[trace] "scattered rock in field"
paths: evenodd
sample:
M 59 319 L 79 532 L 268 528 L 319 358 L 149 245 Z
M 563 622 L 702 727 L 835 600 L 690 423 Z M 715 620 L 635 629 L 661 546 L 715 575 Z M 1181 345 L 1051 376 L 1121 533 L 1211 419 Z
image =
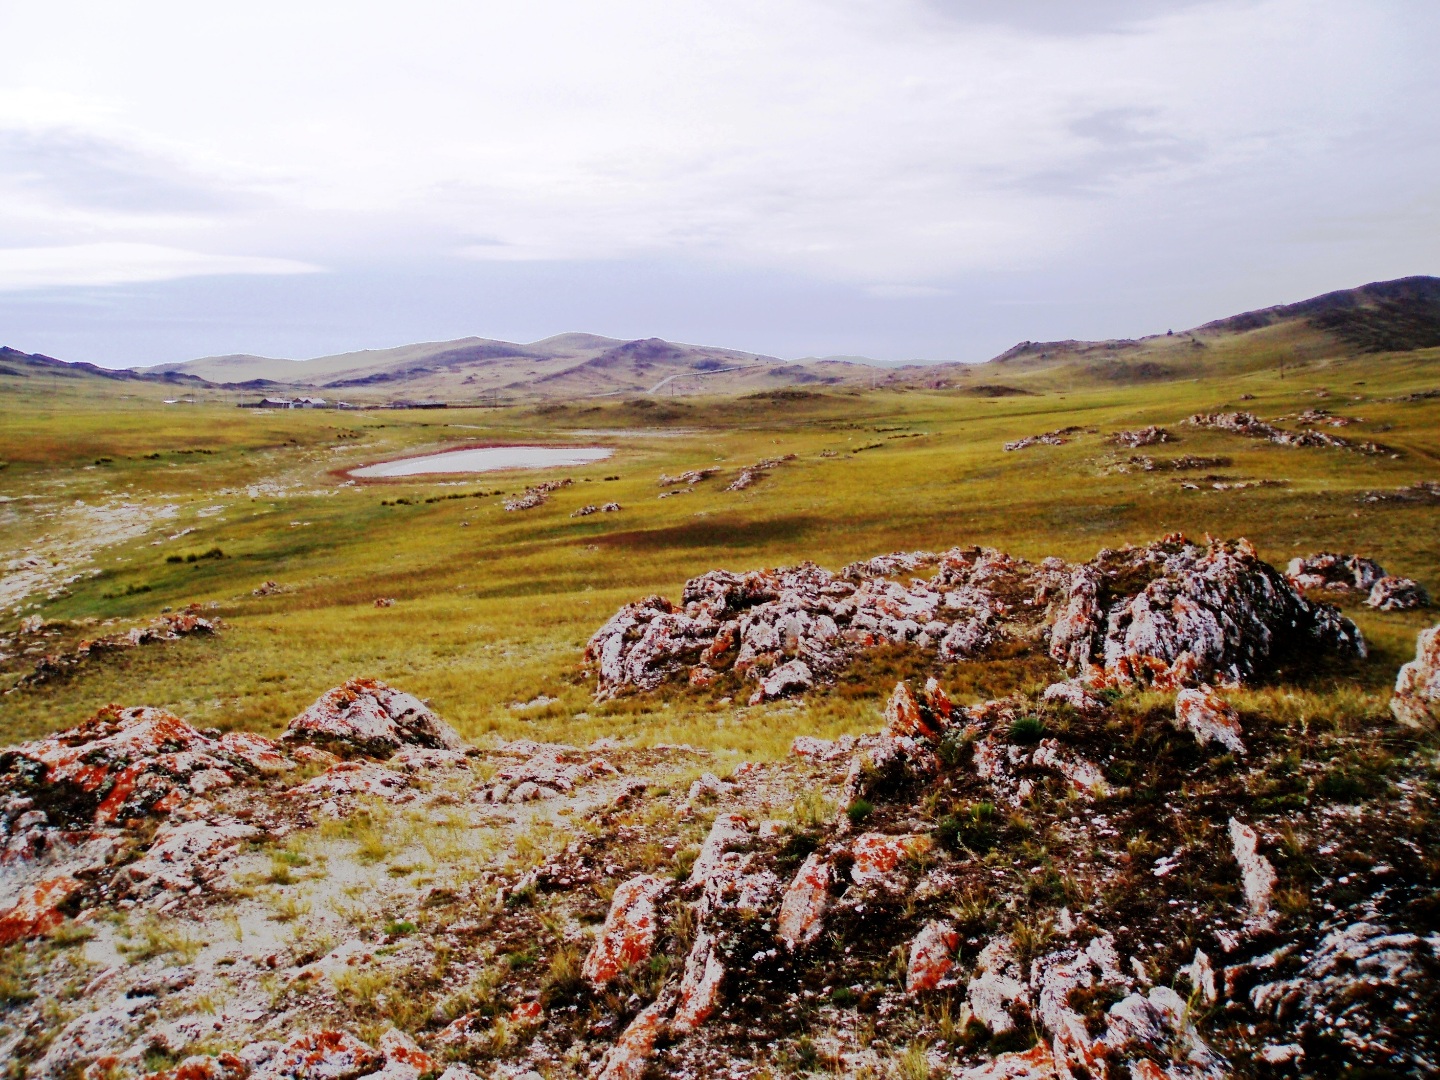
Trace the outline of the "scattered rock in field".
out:
M 833 876 L 831 863 L 818 854 L 811 854 L 805 860 L 784 892 L 777 920 L 777 936 L 791 952 L 809 944 L 818 938 L 823 928 L 823 919 L 829 904 L 829 892 Z
M 382 597 L 376 599 L 373 603 L 374 608 L 386 608 L 393 607 L 397 601 L 393 598 L 389 597 Z
M 485 801 L 521 803 L 571 793 L 577 786 L 600 777 L 617 775 L 618 770 L 603 758 L 590 757 L 571 748 L 553 747 L 537 747 L 534 753 L 517 763 L 501 767 L 479 795 Z
M 1286 568 L 1286 576 L 1301 593 L 1313 590 L 1324 590 L 1340 592 L 1359 591 L 1369 592 L 1376 583 L 1386 575 L 1384 568 L 1374 561 L 1355 554 L 1340 554 L 1327 552 L 1292 559 Z
M 1066 443 L 1076 434 L 1081 432 L 1082 428 L 1074 426 L 1064 428 L 1007 442 L 1003 446 L 1005 451 L 1010 452 L 1021 450 L 1037 445 L 1053 445 L 1058 446 Z
M 782 464 L 796 459 L 796 454 L 788 454 L 778 458 L 764 459 L 752 465 L 742 468 L 737 477 L 723 490 L 728 491 L 737 491 L 744 490 L 752 486 L 768 472 Z
M 1389 504 L 1433 505 L 1440 504 L 1440 481 L 1419 481 L 1414 485 L 1386 491 L 1370 491 L 1359 497 L 1361 502 L 1372 504 Z
M 1176 698 L 1175 727 L 1190 731 L 1201 745 L 1211 742 L 1218 743 L 1233 753 L 1242 754 L 1246 752 L 1242 738 L 1243 732 L 1237 711 L 1210 687 L 1181 689 Z
M 199 604 L 192 604 L 182 611 L 162 614 L 146 625 L 133 628 L 123 633 L 108 635 L 81 641 L 72 651 L 47 654 L 35 662 L 34 670 L 17 681 L 16 687 L 39 685 L 72 673 L 83 665 L 108 653 L 191 636 L 216 634 L 223 628 L 220 620 L 201 617 Z M 27 633 L 39 634 L 45 625 L 42 621 Z
M 672 487 L 683 484 L 693 486 L 717 474 L 721 471 L 718 467 L 707 467 L 699 469 L 685 471 L 675 476 L 661 475 L 658 484 L 663 487 Z
M 505 511 L 521 511 L 535 508 L 548 502 L 550 493 L 573 484 L 573 480 L 569 478 L 559 480 L 547 481 L 527 487 L 520 495 L 512 496 L 504 500 L 503 504 Z
M 47 878 L 32 886 L 23 888 L 13 902 L 0 908 L 0 945 L 7 945 L 47 934 L 59 927 L 65 920 L 64 904 L 83 887 L 81 882 L 66 874 Z
M 377 680 L 355 679 L 328 691 L 306 710 L 291 720 L 280 739 L 285 745 L 310 744 L 345 756 L 356 755 L 385 758 L 404 745 L 461 751 L 466 745 L 457 733 L 416 697 L 396 690 Z
M 1388 575 L 1376 580 L 1365 602 L 1368 606 L 1384 611 L 1409 610 L 1429 606 L 1430 600 L 1428 593 L 1420 584 L 1409 578 Z
M 1440 723 L 1440 624 L 1420 632 L 1417 638 L 1416 659 L 1402 666 L 1398 674 L 1390 709 L 1395 718 L 1405 725 L 1418 728 L 1432 728 Z
M 1133 448 L 1154 445 L 1170 441 L 1173 437 L 1169 431 L 1160 427 L 1151 425 L 1140 429 L 1132 430 L 1123 430 L 1112 433 L 1109 437 L 1109 441 L 1117 445 Z
M 4 835 L 10 838 L 6 855 L 16 857 L 29 848 L 44 849 L 48 837 L 70 841 L 88 837 L 94 829 L 170 814 L 201 794 L 247 780 L 263 770 L 254 764 L 256 736 L 229 742 L 203 734 L 167 711 L 149 708 L 124 709 L 113 705 L 104 707 L 82 725 L 0 752 L 0 787 L 14 809 L 4 813 Z
M 955 967 L 954 954 L 960 942 L 960 935 L 953 925 L 945 921 L 936 920 L 926 923 L 909 948 L 906 982 L 906 990 L 910 993 L 934 990 L 953 981 L 951 974 Z
M 1186 422 L 1198 427 L 1220 430 L 1265 440 L 1278 445 L 1294 447 L 1321 447 L 1349 449 L 1372 455 L 1399 456 L 1393 449 L 1373 442 L 1355 443 L 1341 437 L 1311 429 L 1298 432 L 1286 431 L 1259 419 L 1254 414 L 1245 412 L 1194 414 Z
M 213 823 L 202 821 L 167 823 L 161 826 L 144 856 L 123 868 L 124 892 L 142 899 L 161 893 L 178 894 L 208 887 L 221 877 L 225 868 L 220 853 L 233 850 L 240 842 L 260 835 L 259 830 L 236 820 L 231 819 Z
M 1179 687 L 1203 681 L 1249 679 L 1294 651 L 1365 655 L 1360 632 L 1331 605 L 1307 602 L 1244 541 L 1197 546 L 1176 535 L 1139 549 L 1105 550 L 1089 563 L 1071 567 L 1056 559 L 1033 565 L 990 549 L 954 549 L 943 554 L 898 553 L 851 564 L 839 576 L 812 565 L 741 574 L 715 570 L 687 582 L 680 608 L 658 595 L 625 606 L 594 634 L 585 651 L 602 699 L 654 688 L 682 673 L 697 687 L 734 675 L 758 684 L 752 703 L 804 692 L 843 669 L 858 653 L 882 645 L 908 645 L 948 662 L 981 656 L 997 640 L 1034 641 L 1050 622 L 1050 654 L 1092 682 Z M 934 575 L 902 585 L 888 577 L 933 564 Z
M 283 586 L 272 580 L 267 580 L 252 591 L 252 596 L 259 597 L 263 597 L 281 594 L 289 591 L 289 586 Z
M 579 508 L 570 515 L 572 518 L 589 516 L 598 513 L 608 513 L 617 512 L 622 509 L 619 503 L 613 502 L 608 502 L 598 506 L 591 504 Z

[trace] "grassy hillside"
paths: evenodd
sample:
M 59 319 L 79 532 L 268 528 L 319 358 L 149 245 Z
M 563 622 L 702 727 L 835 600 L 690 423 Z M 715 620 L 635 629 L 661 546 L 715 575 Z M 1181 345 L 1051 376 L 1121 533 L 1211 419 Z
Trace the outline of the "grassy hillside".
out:
M 143 622 L 167 607 L 215 603 L 224 634 L 108 654 L 74 675 L 0 697 L 0 743 L 73 724 L 107 701 L 166 706 L 199 724 L 273 732 L 326 688 L 358 674 L 377 676 L 426 697 L 465 734 L 588 741 L 602 734 L 724 747 L 750 756 L 777 754 L 796 731 L 828 733 L 874 727 L 877 698 L 910 659 L 880 657 L 836 687 L 800 703 L 738 709 L 699 692 L 596 704 L 577 668 L 586 638 L 622 603 L 655 592 L 677 598 L 686 578 L 717 566 L 742 569 L 812 560 L 829 567 L 883 551 L 986 543 L 1035 560 L 1051 553 L 1074 559 L 1171 531 L 1250 537 L 1272 563 L 1317 550 L 1361 551 L 1440 594 L 1440 505 L 1361 499 L 1440 476 L 1440 397 L 1440 349 L 1269 364 L 1266 349 L 1299 351 L 1304 334 L 1284 323 L 1203 347 L 1214 375 L 1136 382 L 1049 368 L 1028 355 L 967 377 L 994 384 L 1008 363 L 1034 393 L 1004 396 L 900 388 L 415 413 L 257 413 L 223 404 L 161 405 L 172 390 L 140 383 L 16 381 L 0 398 L 0 546 L 7 564 L 4 630 L 33 612 L 64 625 L 47 649 Z M 611 445 L 613 459 L 565 473 L 577 481 L 536 510 L 505 512 L 499 496 L 556 474 L 514 473 L 356 484 L 343 470 L 394 455 L 495 440 Z M 1183 424 L 1191 412 L 1242 407 L 1274 420 L 1317 405 L 1358 420 L 1340 434 L 1384 443 L 1395 455 L 1287 447 Z M 1380 614 L 1358 606 L 1349 611 L 1373 643 L 1372 660 L 1346 684 L 1378 705 L 1430 612 Z M 1229 459 L 1200 473 L 1140 469 L 1106 434 L 1147 424 L 1166 425 L 1179 441 L 1140 451 L 1162 461 L 1185 454 Z M 950 668 L 949 683 L 977 694 L 1041 676 L 996 660 Z M 726 471 L 683 495 L 660 500 L 659 476 L 715 464 Z M 722 490 L 741 465 L 794 453 L 747 491 Z M 1064 445 L 1003 451 L 1006 440 L 1072 426 L 1083 429 Z M 7 687 L 34 665 L 22 638 L 0 665 Z M 1300 708 L 1324 687 L 1261 689 Z M 1281 481 L 1278 485 L 1216 491 L 1209 477 Z M 619 501 L 622 513 L 571 518 L 582 504 Z M 1154 355 L 1179 356 L 1197 347 L 1166 339 Z M 251 595 L 266 580 L 284 591 Z

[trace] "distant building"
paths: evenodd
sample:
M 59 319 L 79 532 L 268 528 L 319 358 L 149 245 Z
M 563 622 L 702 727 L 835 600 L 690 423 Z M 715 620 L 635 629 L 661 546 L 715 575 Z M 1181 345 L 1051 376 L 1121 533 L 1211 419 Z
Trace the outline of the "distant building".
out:
M 325 398 L 301 397 L 293 399 L 285 398 L 264 397 L 258 402 L 243 402 L 238 405 L 242 408 L 275 409 L 330 408 Z

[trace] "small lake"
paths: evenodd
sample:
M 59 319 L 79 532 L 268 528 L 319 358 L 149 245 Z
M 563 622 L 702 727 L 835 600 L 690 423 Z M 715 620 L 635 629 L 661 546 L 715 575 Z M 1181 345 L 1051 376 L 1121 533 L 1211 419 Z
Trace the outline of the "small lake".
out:
M 515 469 L 561 468 L 578 466 L 606 459 L 614 452 L 608 447 L 558 447 L 514 445 L 450 451 L 384 462 L 351 470 L 349 475 L 359 478 L 388 478 L 427 474 L 475 473 Z

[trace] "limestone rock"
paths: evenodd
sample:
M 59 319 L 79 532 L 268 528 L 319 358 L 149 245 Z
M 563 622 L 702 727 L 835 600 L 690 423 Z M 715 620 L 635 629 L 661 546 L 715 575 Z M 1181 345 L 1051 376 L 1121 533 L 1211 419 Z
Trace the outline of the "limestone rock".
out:
M 1420 632 L 1417 638 L 1416 659 L 1402 666 L 1398 674 L 1394 694 L 1390 703 L 1391 712 L 1399 722 L 1414 727 L 1433 727 L 1440 722 L 1440 624 Z
M 134 896 L 147 897 L 163 891 L 184 892 L 211 884 L 224 873 L 222 853 L 233 849 L 242 841 L 259 835 L 259 830 L 236 820 L 229 820 L 213 824 L 203 821 L 163 824 L 157 832 L 150 847 L 141 858 L 127 865 L 123 871 L 127 891 Z
M 777 936 L 791 952 L 814 941 L 823 929 L 824 916 L 829 904 L 829 890 L 834 875 L 830 862 L 818 853 L 811 853 L 806 859 L 785 891 L 778 916 Z
M 719 1002 L 726 970 L 718 955 L 714 936 L 702 931 L 697 937 L 687 958 L 679 989 L 679 1002 L 670 1026 L 673 1032 L 684 1035 L 692 1032 L 712 1015 Z
M 1248 908 L 1252 916 L 1259 917 L 1266 915 L 1270 909 L 1272 893 L 1278 878 L 1272 865 L 1258 850 L 1258 838 L 1255 830 L 1232 816 L 1229 820 L 1229 829 L 1234 857 L 1239 865 Z
M 1234 753 L 1243 755 L 1246 751 L 1242 738 L 1243 732 L 1237 711 L 1210 687 L 1182 689 L 1177 696 L 1174 726 L 1178 729 L 1190 731 L 1201 746 L 1209 742 L 1218 743 Z
M 641 874 L 616 888 L 604 927 L 584 962 L 581 973 L 592 984 L 598 986 L 609 982 L 631 965 L 649 959 L 655 938 L 657 916 L 655 902 L 669 887 L 663 879 Z
M 1367 606 L 1384 611 L 1412 610 L 1417 608 L 1429 606 L 1430 598 L 1425 589 L 1412 579 L 1394 576 L 1385 576 L 1376 581 L 1365 602 Z
M 10 797 L 28 799 L 24 812 L 42 815 L 45 830 L 80 830 L 122 824 L 147 817 L 167 815 L 205 791 L 250 780 L 268 766 L 270 750 L 264 748 L 264 741 L 211 738 L 170 713 L 153 708 L 127 708 L 110 705 L 76 727 L 0 752 L 0 788 Z M 6 816 L 0 835 L 12 836 L 20 825 Z
M 906 989 L 909 993 L 933 990 L 951 981 L 950 976 L 955 966 L 954 953 L 960 941 L 960 935 L 953 925 L 944 921 L 932 920 L 923 927 L 910 946 L 907 970 Z
M 356 679 L 328 691 L 311 706 L 291 720 L 280 740 L 287 745 L 306 743 L 339 753 L 343 756 L 360 755 L 383 758 L 405 745 L 461 751 L 466 744 L 453 729 L 416 697 L 394 690 L 378 680 Z
M 1286 576 L 1300 592 L 1312 590 L 1326 590 L 1335 592 L 1370 591 L 1377 582 L 1386 576 L 1385 570 L 1377 562 L 1358 555 L 1323 552 L 1308 556 L 1293 558 L 1287 565 Z
M 354 1080 L 376 1072 L 386 1065 L 386 1056 L 346 1032 L 335 1030 L 323 1030 L 297 1037 L 288 1043 L 260 1069 L 252 1074 L 252 1080 Z
M 850 874 L 852 881 L 861 885 L 884 881 L 897 872 L 906 860 L 924 853 L 934 846 L 929 834 L 888 835 L 876 833 L 866 833 L 856 838 L 850 848 L 853 859 Z
M 81 883 L 67 874 L 48 878 L 31 887 L 24 889 L 12 904 L 0 911 L 0 946 L 44 935 L 60 926 L 64 920 L 63 904 L 82 887 Z

